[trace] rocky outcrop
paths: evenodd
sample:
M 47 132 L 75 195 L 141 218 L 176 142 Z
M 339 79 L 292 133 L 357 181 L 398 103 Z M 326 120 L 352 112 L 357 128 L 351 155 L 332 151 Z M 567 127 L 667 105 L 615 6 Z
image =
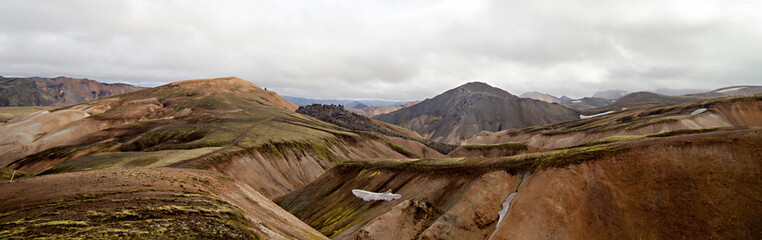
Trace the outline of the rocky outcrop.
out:
M 409 140 L 417 141 L 443 154 L 446 154 L 456 147 L 453 145 L 440 143 L 429 140 L 423 139 L 416 133 L 400 127 L 374 120 L 364 116 L 348 111 L 343 107 L 339 105 L 329 105 L 314 104 L 300 107 L 296 112 L 316 118 L 351 130 L 371 132 L 379 133 L 387 136 L 401 138 Z
M 371 240 L 379 240 L 415 239 L 434 218 L 437 215 L 436 210 L 431 204 L 427 202 L 406 200 L 400 203 L 389 211 L 373 220 L 370 223 L 359 230 L 356 239 Z
M 498 217 L 497 213 L 502 209 L 501 201 L 517 190 L 520 178 L 510 175 L 504 171 L 495 171 L 483 175 L 477 180 L 472 185 L 466 192 L 462 200 L 441 216 L 420 235 L 419 239 L 486 239 L 494 230 L 497 225 Z

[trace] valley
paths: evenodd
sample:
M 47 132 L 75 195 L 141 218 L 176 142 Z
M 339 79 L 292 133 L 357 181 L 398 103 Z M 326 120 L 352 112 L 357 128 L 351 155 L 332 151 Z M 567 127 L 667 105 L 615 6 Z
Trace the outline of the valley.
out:
M 239 77 L 179 81 L 66 106 L 5 108 L 7 120 L 0 125 L 0 192 L 0 238 L 115 238 L 336 239 L 578 239 L 623 238 L 670 239 L 690 238 L 753 239 L 760 237 L 760 230 L 762 153 L 762 95 L 748 94 L 732 95 L 726 89 L 707 94 L 729 93 L 718 97 L 699 95 L 674 97 L 642 92 L 629 93 L 612 100 L 589 100 L 575 109 L 572 100 L 540 95 L 543 100 L 521 98 L 483 83 L 468 83 L 426 100 L 386 110 L 359 110 L 339 105 L 296 105 L 276 94 Z M 352 190 L 397 194 L 399 199 L 365 201 Z M 743 94 L 756 88 L 738 87 L 729 89 Z

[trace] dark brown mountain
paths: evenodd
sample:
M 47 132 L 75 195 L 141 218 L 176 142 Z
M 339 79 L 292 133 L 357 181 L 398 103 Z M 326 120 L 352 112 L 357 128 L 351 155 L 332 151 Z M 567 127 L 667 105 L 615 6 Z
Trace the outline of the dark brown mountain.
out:
M 570 120 L 579 118 L 578 111 L 558 104 L 554 104 L 532 99 L 522 99 L 503 90 L 480 82 L 471 82 L 450 90 L 431 99 L 427 99 L 420 103 L 391 113 L 378 116 L 375 118 L 389 123 L 400 125 L 417 132 L 424 137 L 436 141 L 452 144 L 456 144 L 465 138 L 483 131 L 499 131 L 504 129 L 521 128 Z
M 119 83 L 115 84 L 100 83 L 94 80 L 63 77 L 49 78 L 34 77 L 26 78 L 5 78 L 0 76 L 0 106 L 65 106 L 77 104 L 83 102 L 94 100 L 143 89 L 142 87 Z

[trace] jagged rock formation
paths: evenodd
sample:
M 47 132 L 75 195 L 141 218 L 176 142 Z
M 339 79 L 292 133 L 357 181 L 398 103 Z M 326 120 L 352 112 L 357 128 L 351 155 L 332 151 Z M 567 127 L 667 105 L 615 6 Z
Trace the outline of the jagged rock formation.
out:
M 314 104 L 298 108 L 297 113 L 304 114 L 328 122 L 332 123 L 345 128 L 357 131 L 366 131 L 379 133 L 387 136 L 403 138 L 404 139 L 417 141 L 433 149 L 442 154 L 446 154 L 453 150 L 456 146 L 448 144 L 440 143 L 421 138 L 417 133 L 401 128 L 371 119 L 348 111 L 341 106 L 333 105 L 326 105 Z
M 483 131 L 499 131 L 504 129 L 521 128 L 525 127 L 578 119 L 578 111 L 558 104 L 552 104 L 532 99 L 522 99 L 502 90 L 483 83 L 471 82 L 450 90 L 431 99 L 427 99 L 420 103 L 391 113 L 377 116 L 374 118 L 390 123 L 403 126 L 418 132 L 421 136 L 436 141 L 453 144 L 458 144 L 463 139 Z
M 67 106 L 129 92 L 139 90 L 144 88 L 121 83 L 113 84 L 102 83 L 89 79 L 80 79 L 63 77 L 49 78 L 32 77 L 30 78 L 5 78 L 0 75 L 0 107 L 13 106 Z

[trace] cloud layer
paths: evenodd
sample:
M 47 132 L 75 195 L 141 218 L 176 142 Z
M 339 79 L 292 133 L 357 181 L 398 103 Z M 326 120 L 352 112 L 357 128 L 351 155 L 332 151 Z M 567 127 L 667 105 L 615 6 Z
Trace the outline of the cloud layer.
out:
M 708 89 L 737 84 L 762 84 L 762 17 L 758 12 L 762 7 L 759 1 L 681 1 L 667 0 L 621 1 L 589 0 L 573 1 L 549 0 L 527 1 L 501 0 L 438 1 L 428 0 L 396 1 L 213 1 L 96 1 L 49 1 L 5 0 L 0 3 L 0 75 L 39 76 L 74 76 L 152 86 L 185 79 L 227 76 L 238 76 L 286 95 L 317 97 L 349 97 L 403 99 L 425 98 L 470 81 L 483 81 L 516 94 L 531 90 L 580 97 L 608 89 L 651 90 L 663 88 L 680 89 Z

